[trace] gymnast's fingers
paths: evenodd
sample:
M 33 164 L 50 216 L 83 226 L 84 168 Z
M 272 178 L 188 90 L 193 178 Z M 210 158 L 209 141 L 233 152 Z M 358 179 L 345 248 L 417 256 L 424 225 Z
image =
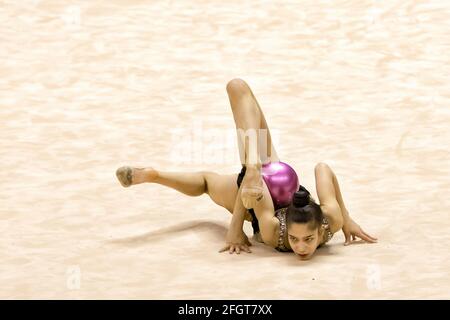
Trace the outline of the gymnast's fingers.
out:
M 365 231 L 361 230 L 363 234 L 370 238 L 373 242 L 376 242 L 378 239 L 366 233 Z
M 357 236 L 362 239 L 368 242 L 373 243 L 374 241 L 372 240 L 361 231 L 362 232 L 359 232 Z
M 350 233 L 344 233 L 345 238 L 345 242 L 344 245 L 349 245 L 351 242 L 351 237 Z

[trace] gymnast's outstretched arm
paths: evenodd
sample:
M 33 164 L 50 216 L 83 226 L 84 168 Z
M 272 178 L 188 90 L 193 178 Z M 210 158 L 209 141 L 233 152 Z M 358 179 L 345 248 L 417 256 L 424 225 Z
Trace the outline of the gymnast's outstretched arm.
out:
M 331 232 L 334 233 L 342 229 L 345 236 L 345 245 L 349 244 L 358 237 L 368 242 L 372 243 L 377 241 L 376 238 L 368 234 L 354 221 L 350 217 L 347 209 L 344 203 L 341 191 L 335 174 L 329 166 L 325 163 L 322 162 L 317 164 L 315 168 L 316 188 L 317 194 L 319 198 L 322 211 L 327 218 L 329 222 Z
M 252 245 L 245 234 L 243 230 L 243 226 L 245 214 L 247 209 L 243 205 L 240 195 L 241 191 L 241 188 L 239 188 L 238 193 L 236 197 L 235 204 L 233 210 L 232 219 L 227 233 L 226 240 L 226 245 L 218 252 L 223 252 L 229 250 L 230 255 L 235 251 L 238 255 L 242 249 L 250 254 L 252 252 L 248 247 Z

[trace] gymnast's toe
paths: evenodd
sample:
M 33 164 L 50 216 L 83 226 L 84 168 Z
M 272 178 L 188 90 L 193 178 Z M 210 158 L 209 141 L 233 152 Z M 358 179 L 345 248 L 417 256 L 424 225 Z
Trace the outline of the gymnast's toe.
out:
M 124 166 L 119 168 L 116 170 L 116 175 L 119 181 L 123 187 L 128 187 L 132 185 L 132 168 L 128 166 Z

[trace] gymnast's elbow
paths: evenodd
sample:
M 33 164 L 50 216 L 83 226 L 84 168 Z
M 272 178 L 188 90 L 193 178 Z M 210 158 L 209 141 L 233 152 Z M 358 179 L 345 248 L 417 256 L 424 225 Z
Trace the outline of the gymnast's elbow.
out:
M 340 216 L 333 217 L 332 222 L 330 227 L 330 231 L 333 233 L 335 233 L 339 231 L 343 228 L 344 222 L 343 216 L 342 215 L 338 215 Z
M 324 215 L 327 219 L 329 223 L 331 233 L 335 233 L 343 228 L 344 222 L 344 220 L 343 215 L 339 206 L 337 202 L 336 201 L 336 205 L 330 206 L 326 206 L 322 207 L 322 211 Z

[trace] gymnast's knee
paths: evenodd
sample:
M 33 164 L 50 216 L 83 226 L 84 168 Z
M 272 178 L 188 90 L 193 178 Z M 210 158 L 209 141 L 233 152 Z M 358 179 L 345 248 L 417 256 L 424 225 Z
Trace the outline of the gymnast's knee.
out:
M 247 83 L 243 80 L 239 78 L 234 78 L 227 83 L 226 89 L 229 95 L 239 96 L 243 95 L 250 94 L 250 89 Z
M 315 171 L 320 170 L 327 169 L 331 169 L 328 164 L 327 164 L 324 162 L 321 162 L 317 163 L 315 167 Z

